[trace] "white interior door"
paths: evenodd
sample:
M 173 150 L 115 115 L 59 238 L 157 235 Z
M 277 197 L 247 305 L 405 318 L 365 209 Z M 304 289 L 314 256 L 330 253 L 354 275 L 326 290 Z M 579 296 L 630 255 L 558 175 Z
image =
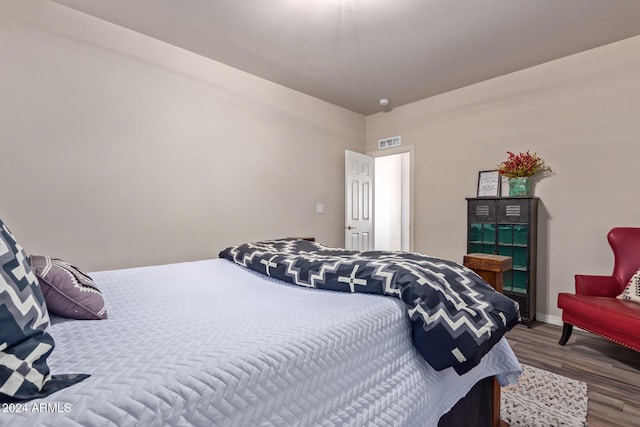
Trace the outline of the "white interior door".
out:
M 346 150 L 345 155 L 345 249 L 356 250 L 362 251 L 373 250 L 374 245 L 373 230 L 373 196 L 374 174 L 374 158 L 363 154 Z

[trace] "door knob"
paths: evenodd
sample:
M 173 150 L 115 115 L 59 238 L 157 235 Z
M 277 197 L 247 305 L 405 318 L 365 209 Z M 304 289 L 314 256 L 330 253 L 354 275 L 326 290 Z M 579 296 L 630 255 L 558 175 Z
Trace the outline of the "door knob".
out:
M 344 227 L 348 230 L 351 230 L 357 228 L 352 226 L 348 225 L 350 226 Z

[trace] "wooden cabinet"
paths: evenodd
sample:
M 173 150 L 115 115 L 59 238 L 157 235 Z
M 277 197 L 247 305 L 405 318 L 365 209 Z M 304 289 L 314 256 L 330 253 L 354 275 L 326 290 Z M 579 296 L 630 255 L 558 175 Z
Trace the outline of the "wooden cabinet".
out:
M 468 209 L 467 222 L 467 253 L 481 253 L 507 256 L 512 258 L 512 270 L 504 272 L 503 283 L 503 293 L 518 302 L 523 323 L 530 325 L 535 318 L 536 308 L 537 235 L 537 212 L 539 199 L 535 197 L 509 197 L 507 198 L 467 198 Z

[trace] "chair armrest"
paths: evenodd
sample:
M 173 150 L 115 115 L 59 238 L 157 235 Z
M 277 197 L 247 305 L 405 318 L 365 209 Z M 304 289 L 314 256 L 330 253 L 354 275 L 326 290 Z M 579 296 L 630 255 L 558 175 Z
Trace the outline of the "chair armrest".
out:
M 575 289 L 577 295 L 592 296 L 615 297 L 620 294 L 620 285 L 618 279 L 612 276 L 580 275 L 575 275 Z

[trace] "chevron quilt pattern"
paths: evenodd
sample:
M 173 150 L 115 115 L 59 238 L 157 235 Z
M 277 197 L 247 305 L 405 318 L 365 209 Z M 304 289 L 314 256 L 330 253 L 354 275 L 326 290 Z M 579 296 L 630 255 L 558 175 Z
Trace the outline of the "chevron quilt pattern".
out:
M 327 247 L 315 242 L 293 239 L 283 239 L 241 244 L 227 248 L 218 255 L 252 270 L 283 281 L 306 287 L 336 291 L 379 294 L 399 298 L 406 304 L 407 313 L 411 322 L 413 341 L 417 350 L 434 369 L 439 370 L 452 367 L 460 374 L 464 374 L 479 363 L 480 359 L 520 320 L 517 302 L 497 292 L 474 272 L 454 262 L 415 253 L 375 251 L 359 252 Z

